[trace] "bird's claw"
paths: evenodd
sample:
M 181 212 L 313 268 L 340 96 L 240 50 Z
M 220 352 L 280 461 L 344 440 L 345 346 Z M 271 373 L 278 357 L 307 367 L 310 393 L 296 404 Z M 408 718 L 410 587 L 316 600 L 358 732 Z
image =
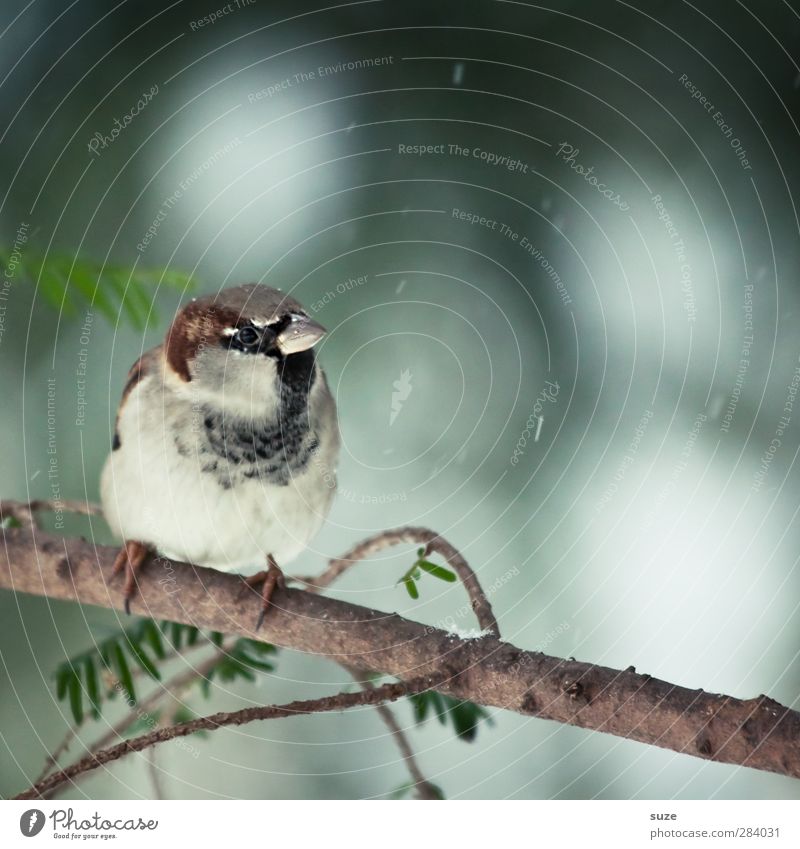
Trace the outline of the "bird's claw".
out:
M 149 548 L 144 543 L 127 539 L 118 553 L 113 566 L 112 572 L 114 576 L 124 571 L 125 576 L 123 588 L 123 607 L 128 616 L 131 612 L 131 599 L 135 595 L 137 587 L 137 572 L 149 553 Z
M 272 597 L 276 588 L 285 589 L 285 576 L 272 555 L 268 555 L 267 560 L 268 568 L 256 574 L 245 579 L 245 583 L 251 587 L 262 585 L 260 594 L 262 605 L 255 627 L 255 631 L 259 631 L 263 623 L 271 603 Z

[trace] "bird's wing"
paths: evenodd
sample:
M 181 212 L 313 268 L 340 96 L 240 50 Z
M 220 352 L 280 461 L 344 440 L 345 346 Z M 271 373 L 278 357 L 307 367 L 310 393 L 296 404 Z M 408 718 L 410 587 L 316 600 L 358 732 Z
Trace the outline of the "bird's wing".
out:
M 117 413 L 112 449 L 116 451 L 121 445 L 119 434 L 119 422 L 122 411 L 133 389 L 146 377 L 157 372 L 161 364 L 163 352 L 163 346 L 157 346 L 144 353 L 131 367 L 128 374 Z

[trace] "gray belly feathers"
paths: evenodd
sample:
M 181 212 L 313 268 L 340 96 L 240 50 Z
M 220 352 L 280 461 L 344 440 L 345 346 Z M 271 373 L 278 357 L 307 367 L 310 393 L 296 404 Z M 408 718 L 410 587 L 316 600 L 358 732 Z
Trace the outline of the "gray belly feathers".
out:
M 193 433 L 187 434 L 180 432 L 175 436 L 176 450 L 184 457 L 195 457 L 204 472 L 212 473 L 221 487 L 227 490 L 246 479 L 255 479 L 278 486 L 287 486 L 292 478 L 303 472 L 319 447 L 319 441 L 315 432 L 311 429 L 307 409 L 292 411 L 285 408 L 278 422 L 257 422 L 233 418 L 207 408 L 201 409 L 198 414 L 198 425 Z

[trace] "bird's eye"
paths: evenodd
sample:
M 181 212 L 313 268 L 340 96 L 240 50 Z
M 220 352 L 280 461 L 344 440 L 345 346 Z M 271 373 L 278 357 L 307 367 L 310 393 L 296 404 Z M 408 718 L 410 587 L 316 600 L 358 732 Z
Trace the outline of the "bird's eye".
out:
M 250 346 L 256 343 L 260 336 L 254 328 L 247 326 L 238 330 L 237 334 L 237 338 L 244 346 Z

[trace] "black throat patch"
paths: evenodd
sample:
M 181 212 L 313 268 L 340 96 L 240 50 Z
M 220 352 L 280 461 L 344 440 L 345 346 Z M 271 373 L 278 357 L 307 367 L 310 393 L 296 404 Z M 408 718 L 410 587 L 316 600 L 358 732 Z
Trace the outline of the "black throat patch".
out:
M 317 377 L 313 352 L 305 351 L 282 359 L 277 364 L 280 395 L 279 413 L 276 419 L 251 420 L 231 416 L 205 405 L 197 412 L 200 418 L 196 432 L 189 438 L 176 437 L 177 450 L 184 456 L 196 456 L 204 472 L 214 474 L 222 487 L 227 490 L 244 479 L 257 479 L 273 485 L 286 486 L 294 476 L 304 471 L 320 444 L 309 423 L 308 398 Z

